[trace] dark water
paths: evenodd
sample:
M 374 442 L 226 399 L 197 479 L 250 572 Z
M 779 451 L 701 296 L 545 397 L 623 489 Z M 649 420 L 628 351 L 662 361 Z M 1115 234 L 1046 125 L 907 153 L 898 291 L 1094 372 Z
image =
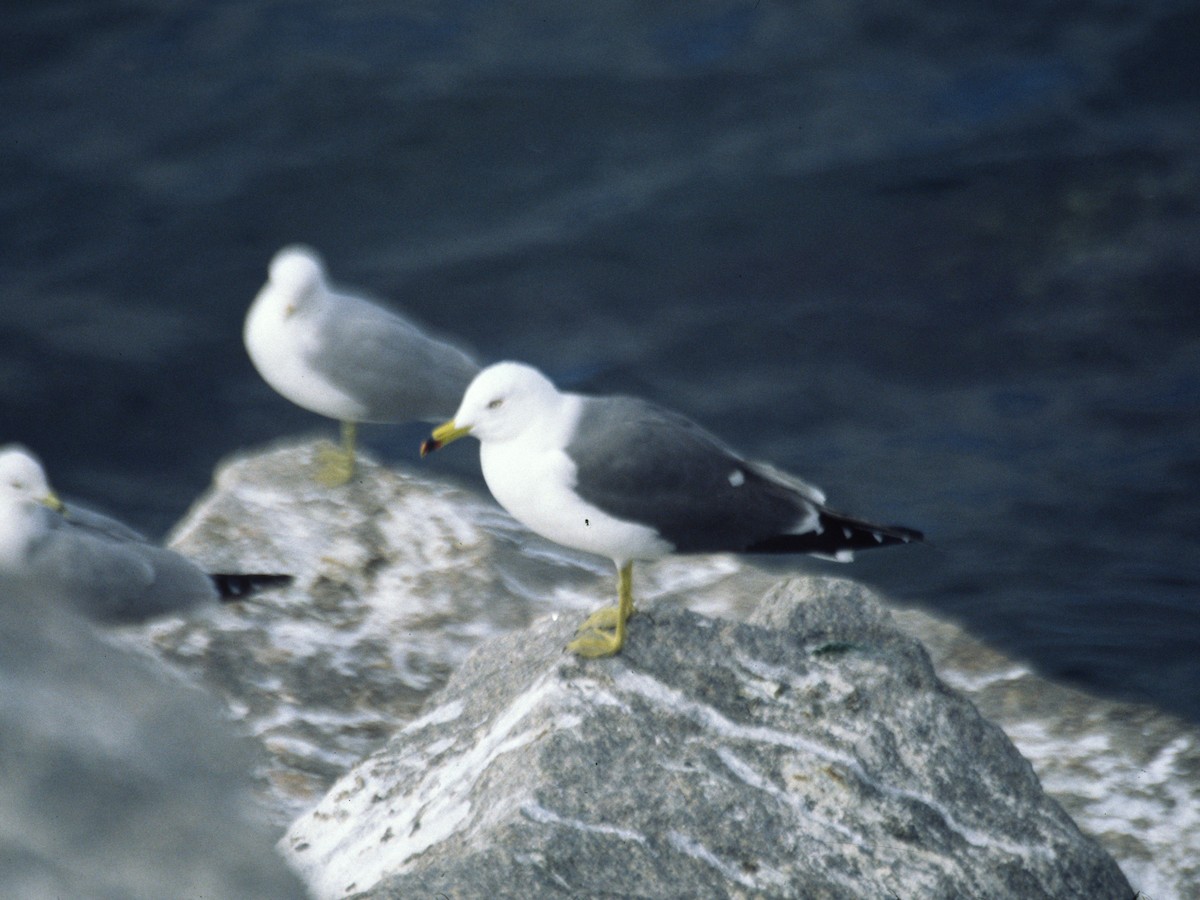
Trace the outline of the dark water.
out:
M 850 573 L 900 599 L 950 616 L 1048 673 L 1200 719 L 1200 516 L 1200 84 L 1194 62 L 1200 15 L 1185 2 L 846 3 L 726 2 L 502 5 L 482 2 L 72 2 L 6 8 L 0 27 L 0 440 L 22 440 L 41 454 L 62 493 L 87 499 L 156 534 L 167 530 L 205 486 L 220 456 L 289 433 L 333 428 L 276 397 L 255 375 L 240 344 L 241 319 L 277 247 L 300 239 L 322 249 L 337 280 L 372 290 L 473 344 L 484 357 L 530 360 L 569 387 L 637 392 L 687 412 L 752 456 L 773 460 L 825 487 L 835 507 L 925 529 L 933 546 L 863 555 Z M 388 459 L 413 461 L 420 428 L 369 428 L 366 440 Z M 473 453 L 431 462 L 430 471 L 473 477 Z

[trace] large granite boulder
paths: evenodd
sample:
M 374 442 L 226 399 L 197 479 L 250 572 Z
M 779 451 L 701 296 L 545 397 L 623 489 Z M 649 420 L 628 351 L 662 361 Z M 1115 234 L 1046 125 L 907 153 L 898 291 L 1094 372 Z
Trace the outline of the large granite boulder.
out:
M 290 828 L 283 847 L 319 897 L 639 896 L 648 897 L 1082 897 L 1127 899 L 1134 894 L 1116 864 L 1042 789 L 1028 761 L 966 699 L 939 681 L 922 646 L 901 633 L 877 603 L 836 591 L 815 596 L 791 581 L 770 593 L 745 625 L 661 605 L 638 617 L 620 657 L 582 662 L 562 650 L 575 625 L 573 617 L 551 617 L 488 643 L 467 660 L 423 715 L 337 782 L 322 802 Z
M 307 896 L 299 880 L 274 851 L 279 831 L 268 822 L 250 775 L 261 750 L 236 734 L 211 696 L 168 677 L 161 663 L 138 657 L 104 639 L 92 625 L 50 605 L 34 610 L 0 601 L 0 897 L 27 900 L 58 898 L 120 898 L 124 900 L 160 900 L 164 898 L 299 898 Z
M 489 500 L 442 480 L 360 458 L 353 482 L 332 490 L 314 481 L 322 441 L 286 442 L 221 464 L 214 485 L 173 532 L 170 545 L 210 571 L 282 572 L 296 576 L 290 587 L 265 592 L 252 600 L 122 630 L 125 637 L 223 697 L 245 730 L 261 739 L 270 754 L 260 770 L 278 820 L 283 824 L 318 800 L 335 779 L 407 722 L 483 639 L 524 627 L 539 616 L 558 611 L 581 619 L 616 590 L 611 564 L 568 551 L 532 536 Z M 730 596 L 759 596 L 776 579 L 760 571 L 743 572 L 732 557 L 666 561 L 638 572 L 639 598 L 682 595 L 693 608 L 720 612 Z
M 118 636 L 176 668 L 181 676 L 220 695 L 242 730 L 257 737 L 266 751 L 257 767 L 263 795 L 281 827 L 317 802 L 338 778 L 410 721 L 476 645 L 557 612 L 567 629 L 611 594 L 614 578 L 608 564 L 546 543 L 520 528 L 483 496 L 436 478 L 434 468 L 386 468 L 364 459 L 354 483 L 330 492 L 313 481 L 320 442 L 300 440 L 248 453 L 221 464 L 214 485 L 175 531 L 172 545 L 213 569 L 289 571 L 298 576 L 293 586 L 244 603 L 121 630 Z M 894 610 L 898 625 L 929 648 L 938 674 L 1003 729 L 1036 770 L 1046 790 L 1117 858 L 1134 885 L 1156 900 L 1200 896 L 1200 729 L 1145 706 L 1103 700 L 1042 679 L 1026 666 L 987 647 L 951 624 L 914 610 Z M 659 616 L 676 607 L 745 622 L 780 576 L 745 559 L 714 556 L 671 559 L 637 569 L 635 589 L 640 607 Z M 853 581 L 809 576 L 791 582 L 796 598 L 841 594 L 845 603 L 871 605 L 879 598 Z

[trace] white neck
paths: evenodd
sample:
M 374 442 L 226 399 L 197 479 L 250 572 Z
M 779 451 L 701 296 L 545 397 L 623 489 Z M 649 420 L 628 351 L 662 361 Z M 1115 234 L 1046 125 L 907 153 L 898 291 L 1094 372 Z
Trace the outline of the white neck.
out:
M 25 501 L 19 503 L 5 505 L 0 511 L 0 573 L 17 574 L 26 559 L 31 542 L 31 535 L 36 531 L 39 509 Z

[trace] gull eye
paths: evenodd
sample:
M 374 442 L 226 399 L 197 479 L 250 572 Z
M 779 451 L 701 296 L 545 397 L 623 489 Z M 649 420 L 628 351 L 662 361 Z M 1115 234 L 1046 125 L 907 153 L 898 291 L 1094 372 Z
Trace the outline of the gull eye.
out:
M 496 409 L 503 405 L 505 399 L 501 398 L 497 398 L 490 401 L 487 405 L 487 409 Z

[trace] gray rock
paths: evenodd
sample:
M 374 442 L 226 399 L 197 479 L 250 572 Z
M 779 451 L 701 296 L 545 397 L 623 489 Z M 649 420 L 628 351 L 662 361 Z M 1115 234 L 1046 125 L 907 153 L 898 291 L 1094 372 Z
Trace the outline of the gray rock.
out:
M 486 638 L 523 628 L 536 617 L 558 610 L 578 620 L 607 601 L 616 584 L 610 563 L 563 550 L 528 533 L 489 500 L 423 473 L 385 468 L 361 454 L 352 483 L 332 490 L 314 481 L 322 441 L 301 440 L 239 456 L 220 465 L 211 491 L 198 501 L 168 543 L 209 570 L 281 572 L 296 576 L 292 586 L 198 615 L 171 618 L 124 630 L 123 636 L 222 697 L 246 731 L 260 738 L 269 755 L 259 771 L 277 820 L 283 825 L 317 801 L 340 775 L 414 717 L 425 699 L 444 683 L 471 650 Z M 763 573 L 745 573 L 731 557 L 668 561 L 640 570 L 637 589 L 646 600 L 683 590 L 694 609 L 721 609 L 726 598 L 746 590 L 757 596 L 776 579 Z
M 185 678 L 220 694 L 245 730 L 259 737 L 267 752 L 257 770 L 276 822 L 283 826 L 320 799 L 336 779 L 413 718 L 422 705 L 477 644 L 557 610 L 571 624 L 609 597 L 613 584 L 609 564 L 564 551 L 527 533 L 485 499 L 433 478 L 434 469 L 390 470 L 363 459 L 356 482 L 333 492 L 312 482 L 319 442 L 295 441 L 232 459 L 219 468 L 215 485 L 177 528 L 173 545 L 210 568 L 291 570 L 300 576 L 290 589 L 191 617 L 122 630 L 122 638 L 174 665 Z M 1145 706 L 1103 700 L 1041 679 L 1026 666 L 991 650 L 953 625 L 913 610 L 898 610 L 893 615 L 904 630 L 929 648 L 940 677 L 975 702 L 1032 763 L 1046 790 L 1117 858 L 1133 884 L 1155 900 L 1200 897 L 1200 729 Z M 668 559 L 635 572 L 637 601 L 644 609 L 681 607 L 743 621 L 779 577 L 742 558 L 715 556 Z M 814 577 L 793 581 L 793 591 L 813 598 L 832 591 L 874 602 L 875 594 L 853 582 Z
M 770 592 L 748 625 L 710 619 L 663 604 L 641 614 L 620 657 L 583 663 L 562 651 L 576 623 L 561 615 L 489 642 L 467 660 L 425 714 L 339 780 L 318 807 L 292 824 L 284 848 L 319 897 L 503 896 L 786 897 L 1048 897 L 1129 898 L 1134 894 L 1114 861 L 1043 792 L 1031 767 L 971 703 L 939 681 L 926 654 L 873 600 L 834 589 L 814 596 L 809 582 L 796 581 Z
M 1200 896 L 1200 728 L 1148 706 L 1099 698 L 1038 676 L 1026 665 L 998 653 L 953 625 L 915 610 L 900 610 L 893 613 L 903 631 L 919 638 L 929 651 L 940 677 L 972 700 L 986 717 L 1000 726 L 1033 766 L 1043 786 L 1086 832 L 1096 837 L 1119 862 L 1124 873 L 1146 900 L 1184 900 Z M 844 581 L 839 588 L 851 595 L 866 592 L 862 587 Z
M 0 897 L 32 900 L 73 897 L 160 900 L 165 897 L 244 898 L 296 898 L 306 896 L 301 883 L 273 850 L 278 835 L 259 806 L 250 775 L 255 757 L 250 742 L 236 738 L 212 698 L 168 678 L 161 664 L 134 656 L 98 637 L 92 626 L 51 605 L 35 611 L 16 604 L 0 603 Z

